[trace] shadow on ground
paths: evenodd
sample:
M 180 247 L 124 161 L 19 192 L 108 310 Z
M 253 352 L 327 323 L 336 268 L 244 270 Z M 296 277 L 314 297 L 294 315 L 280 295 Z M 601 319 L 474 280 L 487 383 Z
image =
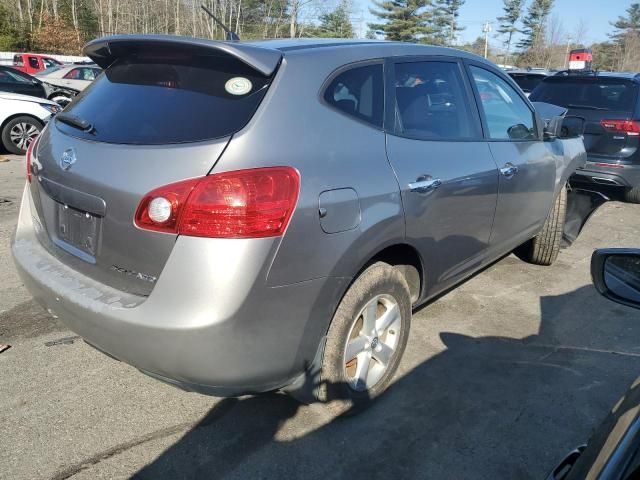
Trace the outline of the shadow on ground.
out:
M 522 339 L 499 337 L 473 337 L 452 333 L 439 334 L 445 348 L 403 375 L 372 407 L 356 416 L 336 418 L 321 426 L 309 427 L 306 435 L 296 436 L 307 419 L 316 425 L 320 416 L 314 408 L 303 408 L 285 395 L 276 394 L 221 400 L 206 416 L 156 459 L 133 475 L 133 479 L 232 478 L 495 478 L 542 479 L 566 452 L 587 440 L 588 436 L 640 372 L 640 319 L 635 311 L 607 303 L 590 285 L 564 295 L 541 298 L 541 322 L 538 334 Z M 63 477 L 87 468 L 87 463 L 68 469 Z M 166 432 L 172 435 L 182 431 L 182 427 Z M 96 456 L 94 464 L 111 455 Z M 112 453 L 121 453 L 130 447 L 114 449 Z M 130 446 L 140 446 L 146 439 Z M 429 317 L 427 309 L 421 317 Z

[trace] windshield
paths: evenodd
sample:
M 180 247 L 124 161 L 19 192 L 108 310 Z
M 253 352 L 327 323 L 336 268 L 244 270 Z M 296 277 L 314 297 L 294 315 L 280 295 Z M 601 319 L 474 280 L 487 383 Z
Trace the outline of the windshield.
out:
M 566 108 L 588 108 L 621 112 L 632 113 L 634 109 L 638 88 L 637 84 L 621 79 L 587 78 L 555 78 L 551 77 L 541 83 L 532 93 L 530 97 L 530 101 L 544 102 L 562 106 Z
M 47 68 L 35 74 L 37 76 L 45 76 L 49 74 L 57 71 L 64 67 L 62 66 L 64 65 L 54 65 L 52 66 Z
M 61 122 L 56 122 L 57 127 L 67 134 L 110 143 L 133 144 L 164 144 L 202 141 L 227 136 L 241 129 L 250 119 L 264 96 L 270 80 L 233 57 L 225 55 L 163 51 L 158 53 L 146 52 L 123 58 L 110 67 L 67 108 L 68 113 L 94 126 L 92 132 L 81 131 Z

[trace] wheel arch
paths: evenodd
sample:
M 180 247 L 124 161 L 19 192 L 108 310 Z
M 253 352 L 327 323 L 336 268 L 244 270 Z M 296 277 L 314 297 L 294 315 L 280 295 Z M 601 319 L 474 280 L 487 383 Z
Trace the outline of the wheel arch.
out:
M 16 118 L 21 117 L 29 117 L 35 120 L 40 124 L 41 124 L 43 129 L 46 123 L 35 115 L 28 113 L 16 113 L 6 118 L 0 125 L 0 134 L 4 129 L 9 122 Z

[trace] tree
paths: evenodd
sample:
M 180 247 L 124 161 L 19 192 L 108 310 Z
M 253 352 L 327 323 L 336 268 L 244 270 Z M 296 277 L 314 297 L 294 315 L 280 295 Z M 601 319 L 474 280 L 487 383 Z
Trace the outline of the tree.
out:
M 524 4 L 524 0 L 504 0 L 504 5 L 503 7 L 504 15 L 497 18 L 499 24 L 498 33 L 506 36 L 505 46 L 506 48 L 506 58 L 509 56 L 513 35 L 518 32 L 517 24 L 521 17 Z
M 436 0 L 434 12 L 434 23 L 437 29 L 436 34 L 440 37 L 441 43 L 450 46 L 454 44 L 457 33 L 462 31 L 466 28 L 459 25 L 458 18 L 460 14 L 460 9 L 466 0 Z
M 354 36 L 353 26 L 349 17 L 351 4 L 349 0 L 342 0 L 332 12 L 326 13 L 320 16 L 320 24 L 318 32 L 318 36 L 332 38 L 353 38 Z
M 615 69 L 620 70 L 637 70 L 640 66 L 640 54 L 638 50 L 640 46 L 640 3 L 633 3 L 626 11 L 627 16 L 619 16 L 617 21 L 612 23 L 615 30 L 610 36 L 615 46 L 615 57 L 617 60 L 615 64 Z
M 524 27 L 522 31 L 523 35 L 522 40 L 518 43 L 518 47 L 524 50 L 533 48 L 536 49 L 544 47 L 546 22 L 553 6 L 554 0 L 533 0 L 527 11 L 527 15 L 522 22 Z
M 478 36 L 476 40 L 471 43 L 466 43 L 460 46 L 459 48 L 466 51 L 473 53 L 480 56 L 484 56 L 485 42 L 485 38 L 482 36 Z M 491 52 L 489 50 L 488 54 L 489 58 L 491 56 Z
M 388 40 L 399 41 L 419 42 L 426 43 L 433 39 L 433 35 L 436 31 L 432 23 L 433 17 L 432 4 L 431 0 L 402 0 L 380 1 L 374 0 L 373 4 L 378 8 L 369 11 L 385 23 L 375 23 L 369 24 L 369 28 L 376 31 L 382 31 Z
M 617 21 L 612 23 L 616 30 L 611 36 L 614 40 L 619 41 L 628 34 L 633 34 L 638 35 L 640 32 L 640 3 L 634 3 L 626 10 L 627 16 L 619 16 Z

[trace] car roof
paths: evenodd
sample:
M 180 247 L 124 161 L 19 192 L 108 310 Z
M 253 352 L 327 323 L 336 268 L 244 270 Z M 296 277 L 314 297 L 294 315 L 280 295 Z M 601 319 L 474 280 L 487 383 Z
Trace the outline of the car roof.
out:
M 84 47 L 83 52 L 100 67 L 105 68 L 112 64 L 116 59 L 141 46 L 149 48 L 165 48 L 171 46 L 191 46 L 232 56 L 257 70 L 264 75 L 270 75 L 277 67 L 282 57 L 287 54 L 304 55 L 322 52 L 331 49 L 347 49 L 356 57 L 361 56 L 362 60 L 375 58 L 401 56 L 448 56 L 470 59 L 496 68 L 494 64 L 479 56 L 465 51 L 443 47 L 411 43 L 356 39 L 286 39 L 243 41 L 238 42 L 210 40 L 199 38 L 163 35 L 139 35 L 116 35 L 93 40 Z
M 559 71 L 552 76 L 555 78 L 599 78 L 622 79 L 629 80 L 640 83 L 640 73 L 634 72 L 614 72 L 592 71 L 572 71 L 566 70 L 564 71 Z
M 532 70 L 524 69 L 512 69 L 510 70 L 505 70 L 506 73 L 510 75 L 513 74 L 524 74 L 544 76 L 548 76 L 553 74 L 553 73 L 546 70 L 536 69 L 530 69 Z

